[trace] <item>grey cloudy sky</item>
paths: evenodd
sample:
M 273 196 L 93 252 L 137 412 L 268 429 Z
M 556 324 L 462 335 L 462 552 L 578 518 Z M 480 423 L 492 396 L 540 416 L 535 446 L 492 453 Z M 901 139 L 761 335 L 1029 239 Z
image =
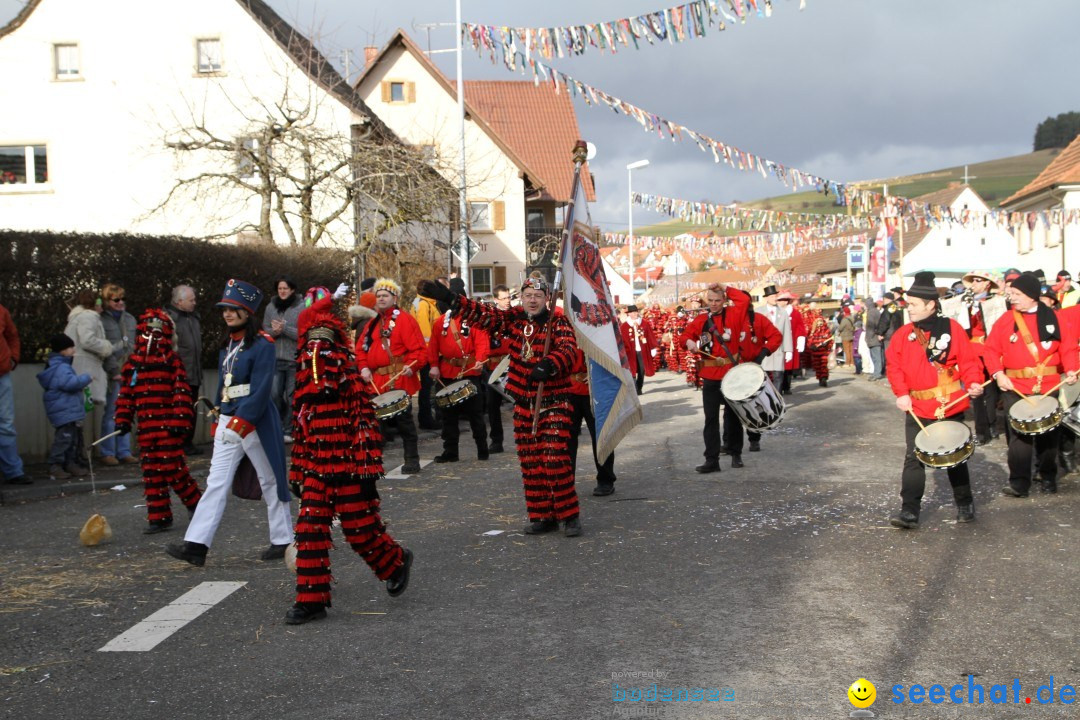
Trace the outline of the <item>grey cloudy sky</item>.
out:
M 1076 27 L 1080 26 L 1080 3 L 1069 0 L 908 0 L 902 1 L 810 0 L 800 13 L 797 0 L 774 0 L 774 15 L 681 43 L 621 50 L 615 55 L 589 51 L 584 57 L 552 60 L 549 64 L 579 80 L 672 121 L 742 149 L 801 170 L 843 182 L 935 169 L 1029 152 L 1036 124 L 1049 116 L 1080 109 L 1080 85 L 1075 76 Z M 627 215 L 627 163 L 647 158 L 652 165 L 634 173 L 634 189 L 675 197 L 722 202 L 753 199 L 787 192 L 779 182 L 717 164 L 690 141 L 672 142 L 644 132 L 633 119 L 577 101 L 575 107 L 583 137 L 599 147 L 592 165 L 599 193 L 592 217 L 609 229 L 625 228 Z M 416 24 L 454 21 L 454 0 L 267 0 L 298 29 L 316 36 L 320 49 L 340 67 L 340 51 L 350 48 L 357 63 L 365 45 L 382 46 L 397 27 L 405 28 L 425 48 L 428 34 Z M 493 25 L 550 26 L 600 22 L 649 12 L 677 4 L 676 0 L 547 0 L 539 4 L 498 0 L 463 0 L 463 20 Z M 466 47 L 463 70 L 468 79 L 512 79 L 516 76 Z M 431 48 L 452 48 L 454 39 L 450 27 L 431 30 Z M 0 0 L 0 19 L 6 21 L 23 4 L 18 0 Z M 434 58 L 449 76 L 454 76 L 453 54 Z M 637 209 L 634 224 L 664 219 Z

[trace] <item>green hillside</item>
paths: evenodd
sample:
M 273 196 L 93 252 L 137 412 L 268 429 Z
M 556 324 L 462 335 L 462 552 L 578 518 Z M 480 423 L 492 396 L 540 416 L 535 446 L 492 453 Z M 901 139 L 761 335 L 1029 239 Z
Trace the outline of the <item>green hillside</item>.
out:
M 1042 171 L 1061 150 L 1049 149 L 1017 156 L 970 164 L 968 169 L 973 189 L 992 207 L 1022 188 Z M 881 192 L 885 183 L 891 195 L 915 197 L 946 188 L 952 183 L 962 182 L 965 167 L 960 166 L 906 176 L 853 183 L 860 187 Z M 846 213 L 848 208 L 835 205 L 835 197 L 815 192 L 800 192 L 741 203 L 742 206 L 791 212 L 825 213 Z M 697 225 L 677 220 L 635 228 L 635 234 L 668 237 L 691 231 L 716 229 L 707 225 Z

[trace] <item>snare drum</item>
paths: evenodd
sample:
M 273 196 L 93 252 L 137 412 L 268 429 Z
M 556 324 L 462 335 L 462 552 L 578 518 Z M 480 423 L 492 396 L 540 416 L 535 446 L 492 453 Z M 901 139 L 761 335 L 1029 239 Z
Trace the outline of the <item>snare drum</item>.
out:
M 922 464 L 930 468 L 947 469 L 967 461 L 973 453 L 975 447 L 972 433 L 968 426 L 961 422 L 945 420 L 928 425 L 915 436 L 915 455 Z
M 509 401 L 514 402 L 513 396 L 509 395 L 506 389 L 508 377 L 510 361 L 510 355 L 506 355 L 495 367 L 491 373 L 488 383 L 493 389 Z
M 721 390 L 725 400 L 748 430 L 759 432 L 776 427 L 781 421 L 786 410 L 785 402 L 762 368 L 758 364 L 748 363 L 735 366 L 724 377 L 721 382 Z
M 381 420 L 389 420 L 409 410 L 409 395 L 403 390 L 392 390 L 376 396 L 371 400 L 374 407 L 377 418 Z
M 1080 435 L 1080 401 L 1080 383 L 1072 385 L 1063 384 L 1059 391 L 1059 398 L 1060 404 L 1064 412 L 1062 423 L 1072 432 L 1077 435 Z
M 1030 395 L 1027 400 L 1021 399 L 1014 403 L 1009 410 L 1009 425 L 1019 433 L 1025 435 L 1039 435 L 1051 430 L 1060 424 L 1065 413 L 1061 408 L 1057 398 L 1044 395 Z
M 461 380 L 447 385 L 436 393 L 435 399 L 438 406 L 442 408 L 452 407 L 461 404 L 478 393 L 475 384 L 469 380 Z

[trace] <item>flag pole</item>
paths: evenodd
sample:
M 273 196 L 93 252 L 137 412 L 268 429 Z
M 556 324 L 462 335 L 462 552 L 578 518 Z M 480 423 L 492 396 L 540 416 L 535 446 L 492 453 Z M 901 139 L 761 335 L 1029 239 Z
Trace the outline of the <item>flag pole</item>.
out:
M 573 150 L 573 161 L 575 165 L 573 181 L 568 205 L 564 215 L 562 237 L 558 257 L 560 264 L 565 256 L 575 215 L 574 210 L 576 196 L 580 181 L 581 168 L 587 158 L 587 143 L 579 139 L 575 144 Z M 545 324 L 544 333 L 544 346 L 542 359 L 549 354 L 552 340 L 551 326 L 554 315 L 556 299 L 560 291 L 561 265 L 556 274 L 555 282 L 548 300 L 548 317 Z M 537 435 L 539 417 L 544 387 L 544 380 L 538 384 L 537 392 L 534 402 L 532 418 L 532 436 Z

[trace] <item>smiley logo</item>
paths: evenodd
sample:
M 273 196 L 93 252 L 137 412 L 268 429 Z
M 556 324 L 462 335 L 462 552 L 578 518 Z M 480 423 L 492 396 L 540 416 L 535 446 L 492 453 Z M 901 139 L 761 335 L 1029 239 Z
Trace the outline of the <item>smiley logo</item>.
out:
M 860 678 L 848 688 L 848 696 L 849 700 L 854 707 L 862 709 L 867 708 L 873 704 L 876 698 L 876 690 L 875 686 L 864 678 Z

